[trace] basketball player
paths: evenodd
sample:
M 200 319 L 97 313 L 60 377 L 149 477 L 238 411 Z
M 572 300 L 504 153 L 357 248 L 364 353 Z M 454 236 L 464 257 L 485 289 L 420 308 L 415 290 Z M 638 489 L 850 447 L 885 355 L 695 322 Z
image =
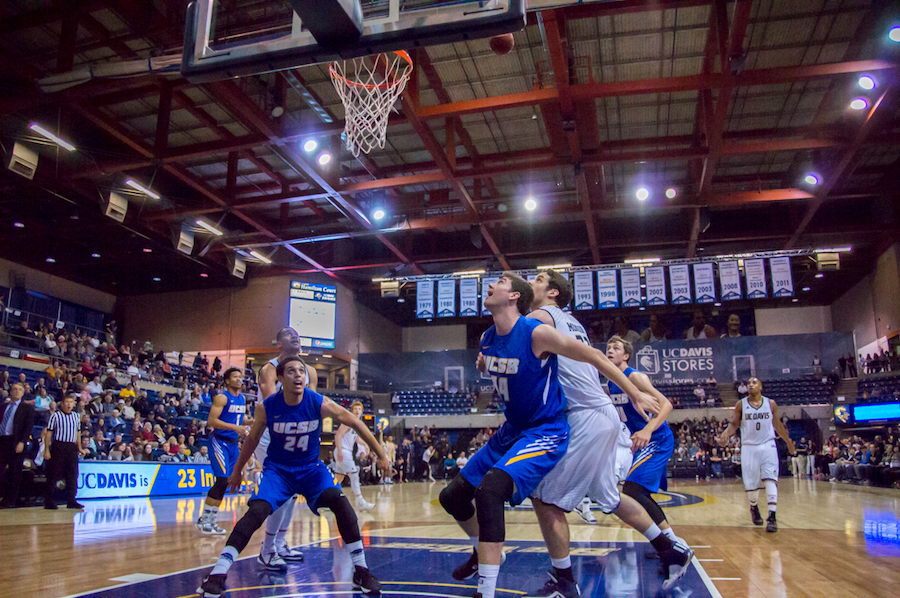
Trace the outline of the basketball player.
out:
M 314 515 L 322 508 L 329 508 L 334 515 L 342 539 L 349 549 L 354 569 L 352 580 L 353 589 L 366 594 L 379 593 L 380 584 L 367 567 L 356 515 L 326 466 L 319 458 L 321 424 L 323 417 L 331 417 L 336 421 L 353 427 L 376 455 L 379 467 L 388 468 L 387 457 L 375 438 L 361 421 L 329 399 L 305 387 L 307 367 L 301 358 L 294 356 L 281 361 L 276 369 L 276 374 L 283 387 L 256 407 L 253 426 L 242 448 L 228 483 L 229 487 L 240 488 L 243 468 L 256 447 L 265 429 L 269 430 L 270 442 L 259 488 L 248 504 L 248 510 L 233 529 L 216 564 L 197 590 L 202 598 L 217 598 L 224 593 L 227 572 L 254 533 L 271 513 L 296 494 L 303 494 Z
M 268 570 L 277 571 L 284 571 L 289 563 L 303 562 L 304 556 L 300 549 L 289 547 L 285 537 L 289 529 L 296 501 L 293 496 L 274 512 L 266 521 L 266 533 L 257 562 Z M 276 335 L 276 343 L 279 350 L 279 356 L 272 359 L 259 370 L 259 402 L 281 390 L 281 383 L 277 380 L 276 369 L 280 362 L 290 357 L 298 357 L 301 346 L 299 334 L 291 327 L 285 327 Z M 254 453 L 255 458 L 260 464 L 264 465 L 269 444 L 269 432 L 266 428 Z M 315 368 L 307 366 L 307 388 L 317 392 L 318 377 Z
M 333 468 L 336 483 L 341 484 L 345 476 L 349 477 L 352 491 L 355 497 L 357 509 L 361 511 L 371 510 L 375 505 L 366 501 L 362 495 L 359 479 L 359 469 L 354 460 L 357 444 L 362 444 L 356 432 L 349 426 L 342 424 L 338 429 L 334 436 L 335 456 L 335 462 Z M 362 417 L 364 406 L 359 400 L 351 403 L 350 412 L 358 419 Z
M 471 540 L 475 550 L 469 560 L 452 572 L 455 579 L 468 579 L 477 573 L 479 577 L 475 598 L 494 598 L 505 536 L 504 503 L 519 505 L 565 454 L 568 444 L 569 427 L 565 418 L 565 400 L 557 376 L 557 354 L 588 362 L 598 368 L 605 368 L 601 353 L 537 320 L 523 317 L 531 305 L 534 293 L 530 284 L 515 274 L 506 272 L 489 289 L 483 305 L 491 312 L 494 324 L 482 336 L 480 346 L 485 369 L 491 376 L 496 390 L 506 403 L 506 422 L 468 462 L 461 472 L 440 494 L 441 506 L 453 516 Z
M 751 519 L 754 525 L 764 525 L 757 504 L 761 481 L 765 483 L 765 487 L 768 506 L 768 519 L 766 525 L 766 532 L 773 533 L 777 531 L 776 511 L 777 507 L 777 483 L 779 472 L 779 463 L 775 437 L 776 433 L 786 442 L 790 453 L 795 453 L 794 444 L 783 424 L 778 417 L 777 405 L 774 401 L 762 395 L 762 384 L 758 378 L 752 377 L 748 381 L 749 396 L 742 399 L 736 404 L 732 421 L 719 438 L 719 443 L 724 445 L 739 428 L 741 433 L 741 464 L 743 481 L 750 504 Z
M 531 283 L 534 294 L 530 318 L 537 319 L 580 344 L 590 353 L 594 353 L 598 367 L 562 356 L 558 357 L 559 381 L 566 398 L 566 415 L 570 428 L 569 448 L 558 464 L 540 483 L 532 494 L 532 500 L 551 559 L 550 579 L 534 597 L 557 598 L 577 598 L 581 593 L 574 579 L 569 552 L 569 530 L 566 513 L 576 509 L 585 495 L 597 502 L 606 514 L 613 513 L 647 537 L 657 550 L 668 574 L 663 586 L 667 591 L 683 576 L 692 556 L 687 546 L 674 544 L 675 538 L 663 534 L 638 497 L 628 492 L 620 496 L 616 476 L 617 447 L 620 440 L 621 423 L 613 402 L 601 386 L 597 373 L 598 369 L 636 397 L 642 392 L 652 395 L 659 413 L 652 421 L 664 421 L 671 408 L 669 401 L 648 383 L 633 383 L 612 361 L 591 346 L 586 331 L 576 319 L 562 310 L 571 301 L 573 294 L 571 284 L 558 272 L 548 270 L 540 273 Z M 647 445 L 647 435 L 636 435 L 633 441 L 636 446 Z
M 217 514 L 228 484 L 228 480 L 238 455 L 238 441 L 246 439 L 248 429 L 242 425 L 246 410 L 245 398 L 239 393 L 243 383 L 243 372 L 237 368 L 229 368 L 224 374 L 226 390 L 213 398 L 207 421 L 207 427 L 213 430 L 209 445 L 211 456 L 211 464 L 215 482 L 208 492 L 203 512 L 196 522 L 196 527 L 204 534 L 223 535 L 227 532 L 216 524 Z

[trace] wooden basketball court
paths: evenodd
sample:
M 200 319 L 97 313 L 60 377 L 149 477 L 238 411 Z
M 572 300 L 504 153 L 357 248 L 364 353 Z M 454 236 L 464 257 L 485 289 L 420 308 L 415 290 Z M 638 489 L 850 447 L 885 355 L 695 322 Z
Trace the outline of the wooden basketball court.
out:
M 900 585 L 900 524 L 900 496 L 892 490 L 781 478 L 779 486 L 779 531 L 773 535 L 751 524 L 743 487 L 738 481 L 682 482 L 670 486 L 670 495 L 660 498 L 675 530 L 696 549 L 694 569 L 671 596 L 776 597 L 891 597 Z M 202 536 L 193 526 L 204 497 L 86 501 L 84 513 L 62 510 L 51 512 L 36 508 L 0 511 L 0 550 L 2 595 L 58 597 L 97 593 L 102 596 L 172 598 L 190 596 L 223 547 L 226 536 Z M 444 482 L 364 487 L 365 498 L 376 503 L 376 509 L 359 515 L 371 567 L 384 583 L 383 595 L 472 596 L 473 582 L 454 582 L 449 571 L 470 550 L 461 532 L 436 501 Z M 291 545 L 306 545 L 307 562 L 290 567 L 286 576 L 265 575 L 254 560 L 264 531 L 257 532 L 229 579 L 230 596 L 350 596 L 349 583 L 343 584 L 338 534 L 332 516 L 316 517 L 299 504 L 288 538 Z M 575 569 L 584 597 L 652 595 L 659 586 L 658 561 L 643 557 L 650 545 L 615 518 L 597 513 L 601 524 L 592 527 L 570 514 Z M 520 596 L 541 587 L 549 563 L 534 514 L 527 507 L 507 512 L 507 540 L 512 551 L 501 572 L 498 596 Z M 218 523 L 229 531 L 246 509 L 247 495 L 227 496 Z

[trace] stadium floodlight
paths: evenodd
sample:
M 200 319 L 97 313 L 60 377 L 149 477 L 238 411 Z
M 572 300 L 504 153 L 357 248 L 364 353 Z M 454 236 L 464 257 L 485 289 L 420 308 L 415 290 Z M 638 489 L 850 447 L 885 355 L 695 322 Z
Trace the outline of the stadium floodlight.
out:
M 75 146 L 59 137 L 37 123 L 31 123 L 29 128 L 40 135 L 69 151 L 75 151 Z

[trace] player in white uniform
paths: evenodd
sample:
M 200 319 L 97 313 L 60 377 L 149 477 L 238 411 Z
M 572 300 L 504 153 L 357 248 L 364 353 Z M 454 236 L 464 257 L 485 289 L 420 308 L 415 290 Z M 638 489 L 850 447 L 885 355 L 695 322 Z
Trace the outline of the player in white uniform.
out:
M 287 546 L 286 535 L 290 525 L 296 500 L 296 497 L 286 502 L 266 519 L 266 533 L 257 562 L 272 571 L 284 571 L 288 562 L 301 562 L 305 559 L 301 550 Z M 276 369 L 281 359 L 298 356 L 300 351 L 300 336 L 292 327 L 286 327 L 279 331 L 276 339 L 279 350 L 279 357 L 272 359 L 262 367 L 259 373 L 259 403 L 281 389 L 281 383 L 277 381 Z M 265 462 L 270 438 L 268 428 L 266 428 L 254 453 L 255 460 L 262 466 Z M 315 369 L 307 366 L 307 386 L 312 390 L 317 390 L 318 377 Z
M 558 356 L 559 381 L 566 397 L 567 420 L 570 426 L 569 445 L 566 454 L 544 478 L 532 494 L 532 500 L 551 559 L 550 581 L 534 596 L 561 598 L 579 598 L 580 591 L 574 580 L 569 553 L 569 531 L 566 514 L 580 505 L 585 495 L 597 502 L 605 513 L 615 513 L 620 519 L 645 535 L 659 552 L 667 574 L 663 587 L 667 591 L 685 574 L 693 553 L 684 543 L 675 543 L 660 530 L 640 504 L 631 497 L 619 493 L 616 477 L 616 457 L 621 427 L 618 412 L 600 383 L 595 366 Z M 568 281 L 557 272 L 550 270 L 540 273 L 531 283 L 535 295 L 530 316 L 554 327 L 561 333 L 590 345 L 586 332 L 580 323 L 560 308 L 572 300 L 572 288 Z M 617 382 L 626 393 L 642 402 L 637 409 L 643 413 L 643 407 L 658 412 L 662 401 L 669 401 L 654 389 L 650 397 L 643 393 L 598 350 L 603 374 Z
M 358 510 L 363 511 L 372 509 L 375 505 L 368 502 L 363 498 L 359 481 L 359 469 L 353 460 L 357 445 L 362 446 L 356 431 L 348 426 L 342 424 L 338 429 L 334 437 L 335 457 L 333 471 L 337 483 L 341 484 L 345 476 L 349 476 L 351 488 L 356 500 Z M 358 419 L 363 415 L 363 403 L 356 401 L 351 405 L 350 412 Z
M 794 444 L 784 426 L 778 417 L 777 405 L 774 401 L 762 395 L 762 385 L 759 379 L 754 377 L 748 381 L 749 396 L 736 403 L 733 420 L 719 438 L 719 443 L 724 445 L 739 428 L 741 433 L 741 455 L 742 477 L 749 501 L 752 520 L 755 525 L 764 524 L 757 504 L 761 481 L 765 483 L 765 487 L 769 512 L 766 527 L 766 532 L 776 532 L 777 484 L 779 473 L 779 463 L 775 437 L 776 433 L 785 441 L 791 454 L 795 452 Z

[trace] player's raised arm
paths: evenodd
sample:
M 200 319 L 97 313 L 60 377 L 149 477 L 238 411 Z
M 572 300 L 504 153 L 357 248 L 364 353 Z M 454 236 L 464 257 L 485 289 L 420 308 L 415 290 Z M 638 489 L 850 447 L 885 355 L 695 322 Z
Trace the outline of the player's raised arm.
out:
M 258 382 L 259 386 L 261 399 L 264 399 L 270 396 L 276 392 L 277 382 L 276 368 L 271 363 L 267 363 L 260 369 Z
M 719 436 L 718 440 L 719 444 L 723 445 L 727 444 L 728 440 L 735 434 L 740 427 L 740 425 L 742 418 L 742 401 L 738 401 L 735 406 L 734 410 L 734 414 L 731 422 L 724 432 Z
M 778 416 L 778 410 L 776 402 L 774 400 L 768 399 L 770 403 L 770 407 L 772 412 L 774 431 L 787 443 L 789 454 L 793 454 L 797 451 L 795 445 L 792 439 L 790 439 L 788 432 Z
M 386 453 L 372 433 L 366 426 L 361 419 L 357 418 L 350 412 L 327 397 L 324 397 L 321 410 L 322 417 L 330 417 L 344 425 L 354 429 L 363 440 L 370 450 L 376 454 L 378 459 L 377 463 L 380 470 L 385 471 L 390 467 Z M 337 435 L 335 441 L 335 446 L 338 446 Z
M 264 405 L 260 402 L 256 407 L 253 425 L 242 444 L 240 453 L 237 459 L 227 486 L 239 492 L 243 478 L 243 470 L 256 448 L 267 426 Z
M 228 430 L 236 432 L 241 440 L 247 437 L 247 429 L 243 426 L 229 423 L 221 421 L 221 416 L 223 409 L 228 405 L 228 398 L 223 394 L 218 394 L 213 398 L 209 414 L 207 420 L 207 426 L 214 429 Z
M 647 423 L 643 429 L 632 435 L 633 446 L 635 451 L 639 450 L 649 443 L 652 433 L 665 422 L 673 407 L 670 401 L 660 392 L 653 386 L 648 376 L 644 373 L 635 371 L 631 373 L 628 377 L 642 393 L 648 394 L 656 398 L 660 405 L 659 412 L 652 418 Z

